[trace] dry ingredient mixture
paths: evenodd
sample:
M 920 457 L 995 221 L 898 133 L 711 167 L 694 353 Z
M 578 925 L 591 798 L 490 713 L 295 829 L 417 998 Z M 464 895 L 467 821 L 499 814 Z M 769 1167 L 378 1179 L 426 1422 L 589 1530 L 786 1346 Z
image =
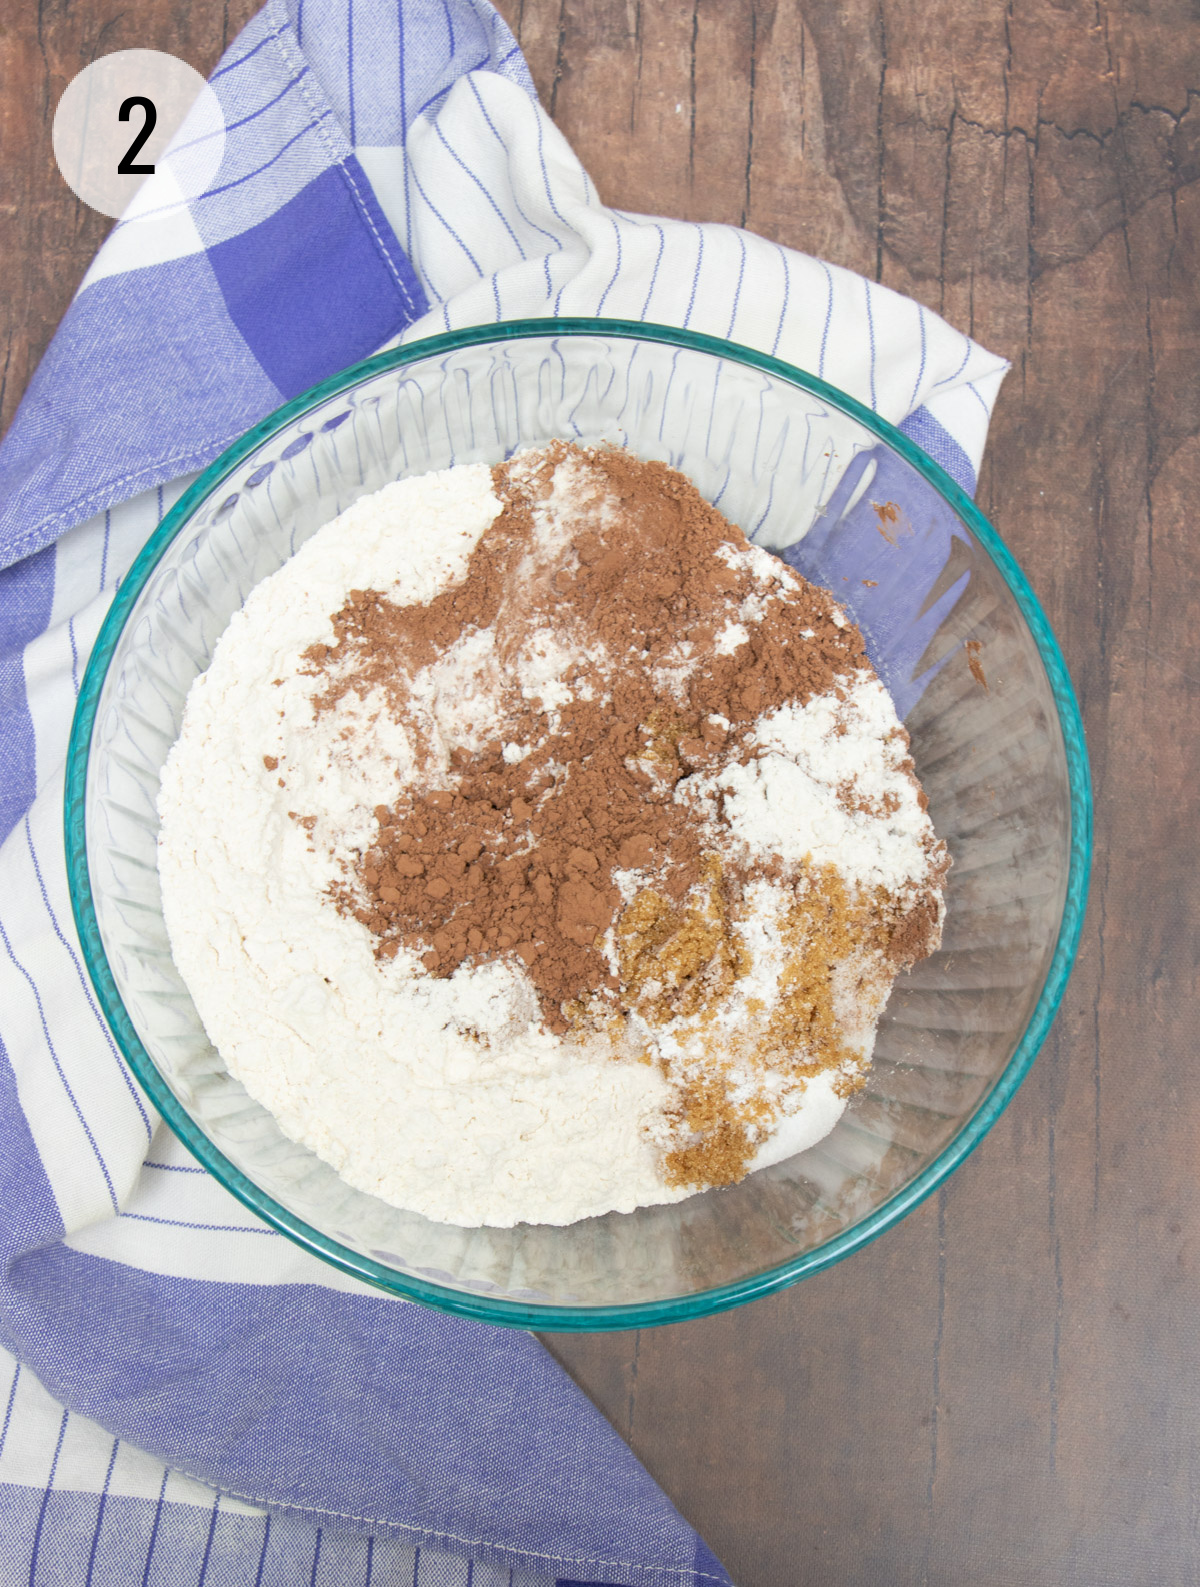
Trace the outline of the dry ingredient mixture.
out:
M 174 954 L 213 1042 L 249 1091 L 351 1183 L 394 1204 L 455 1224 L 563 1223 L 729 1184 L 820 1139 L 860 1084 L 893 978 L 938 945 L 947 854 L 934 834 L 891 700 L 869 665 L 860 635 L 831 597 L 746 540 L 679 473 L 621 451 L 553 444 L 490 469 L 474 464 L 401 482 L 358 502 L 253 591 L 194 687 L 162 781 L 160 871 Z

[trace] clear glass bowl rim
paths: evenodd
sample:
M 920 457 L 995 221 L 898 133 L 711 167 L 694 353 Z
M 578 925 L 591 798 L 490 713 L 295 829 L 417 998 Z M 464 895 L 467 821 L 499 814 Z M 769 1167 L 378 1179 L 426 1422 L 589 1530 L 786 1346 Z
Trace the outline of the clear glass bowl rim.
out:
M 384 1291 L 477 1321 L 544 1331 L 595 1332 L 655 1326 L 703 1316 L 773 1293 L 842 1260 L 881 1235 L 934 1191 L 988 1133 L 1023 1081 L 1055 1018 L 1078 947 L 1085 911 L 1092 850 L 1092 793 L 1082 722 L 1064 659 L 1038 600 L 1003 540 L 970 498 L 933 459 L 894 426 L 839 389 L 770 355 L 719 338 L 647 322 L 577 317 L 520 320 L 468 327 L 400 346 L 354 364 L 282 405 L 221 454 L 184 493 L 137 556 L 104 621 L 84 674 L 69 740 L 64 803 L 66 861 L 73 914 L 88 971 L 105 1018 L 130 1068 L 167 1124 L 204 1167 L 254 1214 L 325 1261 Z M 88 873 L 84 806 L 91 738 L 105 677 L 123 628 L 152 570 L 199 504 L 214 493 L 255 448 L 320 404 L 374 375 L 431 357 L 486 343 L 585 335 L 662 343 L 734 361 L 786 381 L 838 408 L 892 448 L 948 502 L 992 560 L 1016 602 L 1034 638 L 1057 708 L 1068 767 L 1071 831 L 1067 892 L 1055 950 L 1035 1008 L 1009 1062 L 957 1134 L 919 1175 L 856 1223 L 807 1253 L 731 1284 L 661 1301 L 577 1307 L 507 1300 L 466 1292 L 394 1270 L 361 1255 L 295 1217 L 245 1176 L 195 1124 L 158 1070 L 132 1026 L 102 944 Z

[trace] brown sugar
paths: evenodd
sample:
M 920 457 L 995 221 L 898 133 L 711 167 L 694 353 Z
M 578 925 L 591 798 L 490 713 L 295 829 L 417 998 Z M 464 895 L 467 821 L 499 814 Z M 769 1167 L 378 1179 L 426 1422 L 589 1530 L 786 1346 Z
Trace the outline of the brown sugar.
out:
M 733 982 L 746 972 L 746 951 L 731 920 L 722 867 L 716 856 L 706 855 L 696 887 L 686 900 L 674 905 L 652 887 L 644 888 L 620 914 L 616 923 L 617 954 L 623 1001 L 651 1025 L 662 1025 L 681 1016 L 689 1017 L 717 1004 L 727 994 Z

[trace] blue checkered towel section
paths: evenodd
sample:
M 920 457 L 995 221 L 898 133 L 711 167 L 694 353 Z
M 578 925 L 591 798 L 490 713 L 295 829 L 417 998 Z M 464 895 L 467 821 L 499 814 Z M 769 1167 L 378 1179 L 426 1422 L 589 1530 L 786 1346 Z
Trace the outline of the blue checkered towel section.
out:
M 0 451 L 0 1344 L 0 1583 L 145 1584 L 549 1584 L 557 1580 L 686 1587 L 728 1583 L 727 1575 L 618 1438 L 530 1336 L 456 1321 L 385 1297 L 337 1274 L 262 1226 L 198 1167 L 146 1106 L 98 1015 L 70 922 L 60 818 L 66 740 L 82 669 L 110 598 L 136 551 L 195 471 L 284 399 L 388 343 L 466 324 L 550 313 L 646 318 L 730 337 L 815 371 L 900 425 L 971 489 L 1004 364 L 915 303 L 862 278 L 729 227 L 646 218 L 609 209 L 538 102 L 514 39 L 484 0 L 270 0 L 212 75 L 228 126 L 224 163 L 210 190 L 186 207 L 144 190 L 141 221 L 119 223 L 91 267 Z

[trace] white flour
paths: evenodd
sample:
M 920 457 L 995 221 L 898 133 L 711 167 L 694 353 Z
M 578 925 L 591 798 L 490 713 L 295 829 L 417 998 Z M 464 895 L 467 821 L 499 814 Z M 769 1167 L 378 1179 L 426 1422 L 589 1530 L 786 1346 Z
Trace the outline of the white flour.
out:
M 878 678 L 865 671 L 847 680 L 846 700 L 822 694 L 803 706 L 789 703 L 759 720 L 752 740 L 760 752 L 750 763 L 731 765 L 715 775 L 687 778 L 677 794 L 714 820 L 718 797 L 725 822 L 750 855 L 836 865 L 850 883 L 898 890 L 922 877 L 929 863 L 921 841 L 930 825 L 918 802 L 918 790 L 903 768 L 907 750 L 890 696 Z M 840 797 L 840 790 L 850 787 L 859 810 Z
M 539 1028 L 533 987 L 519 970 L 497 963 L 436 981 L 406 952 L 381 967 L 366 928 L 340 914 L 322 894 L 339 874 L 334 853 L 367 846 L 374 806 L 392 797 L 412 757 L 406 737 L 381 708 L 349 696 L 314 724 L 310 702 L 315 680 L 297 674 L 304 649 L 334 640 L 330 617 L 352 588 L 374 585 L 403 602 L 428 599 L 464 574 L 469 552 L 500 510 L 487 467 L 476 465 L 405 481 L 357 503 L 251 592 L 188 697 L 184 726 L 162 773 L 160 863 L 164 912 L 175 958 L 209 1035 L 230 1069 L 291 1136 L 309 1146 L 358 1188 L 442 1221 L 466 1225 L 561 1222 L 685 1195 L 662 1185 L 651 1145 L 636 1125 L 660 1111 L 669 1089 L 656 1069 L 611 1061 L 606 1048 L 570 1045 Z M 478 655 L 443 671 L 441 694 L 457 737 L 470 713 L 470 699 L 452 687 L 477 671 Z M 313 844 L 286 812 L 322 809 Z M 277 757 L 289 773 L 286 793 L 263 756 Z M 354 749 L 340 734 L 354 728 Z
M 159 864 L 165 916 L 176 961 L 209 1035 L 230 1069 L 289 1134 L 332 1164 L 351 1185 L 436 1220 L 464 1225 L 560 1222 L 684 1198 L 690 1191 L 663 1183 L 658 1152 L 673 1091 L 656 1065 L 613 1059 L 607 1040 L 555 1037 L 541 1025 L 535 989 L 520 965 L 494 962 L 435 980 L 409 950 L 378 962 L 368 929 L 333 906 L 325 891 L 372 842 L 375 806 L 392 801 L 414 765 L 414 745 L 379 697 L 350 694 L 318 716 L 311 701 L 326 679 L 304 675 L 304 651 L 335 640 L 331 618 L 354 588 L 382 589 L 398 604 L 423 603 L 463 577 L 471 551 L 501 509 L 486 466 L 469 465 L 391 485 L 356 504 L 253 590 L 189 694 L 181 733 L 162 773 Z M 711 823 L 720 797 L 735 838 L 749 850 L 836 860 L 859 880 L 895 887 L 924 873 L 926 820 L 887 734 L 898 726 L 887 692 L 863 673 L 843 704 L 828 697 L 778 711 L 759 725 L 757 761 L 681 782 L 676 793 Z M 470 633 L 422 674 L 413 707 L 436 748 L 473 747 L 493 735 L 494 658 L 488 633 Z M 845 1105 L 831 1072 L 790 1088 L 779 1127 L 760 1145 L 754 1168 L 800 1151 L 831 1130 Z M 754 970 L 734 986 L 727 1030 L 753 1038 L 757 1007 L 778 992 L 784 961 L 771 922 L 783 899 L 764 892 L 748 935 Z M 518 660 L 524 692 L 553 710 L 571 695 L 563 676 L 579 652 L 547 629 Z M 534 552 L 552 553 L 569 533 L 552 496 Z M 866 798 L 888 801 L 887 819 L 846 809 L 838 794 L 849 778 Z M 655 1038 L 687 1059 L 691 1031 L 683 1020 Z M 736 650 L 765 606 L 722 634 L 720 648 Z M 855 1045 L 868 1058 L 878 1008 L 862 1011 Z M 775 560 L 753 550 L 773 579 L 791 579 Z M 320 812 L 309 833 L 288 812 Z

